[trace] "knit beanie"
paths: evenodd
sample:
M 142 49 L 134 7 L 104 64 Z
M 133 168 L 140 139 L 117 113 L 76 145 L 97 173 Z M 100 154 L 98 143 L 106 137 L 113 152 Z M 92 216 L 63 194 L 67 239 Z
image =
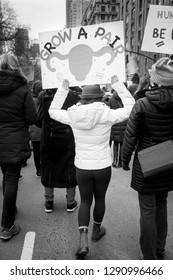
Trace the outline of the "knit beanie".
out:
M 159 59 L 156 63 L 152 65 L 151 74 L 150 72 L 151 78 L 150 76 L 151 81 L 158 85 L 166 86 L 173 86 L 173 60 L 167 57 L 162 57 L 164 58 Z

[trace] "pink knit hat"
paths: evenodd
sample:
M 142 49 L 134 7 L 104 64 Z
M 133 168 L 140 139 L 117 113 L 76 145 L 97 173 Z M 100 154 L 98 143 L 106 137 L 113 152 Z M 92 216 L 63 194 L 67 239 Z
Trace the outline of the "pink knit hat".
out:
M 167 57 L 162 57 L 164 58 L 159 59 L 156 63 L 152 65 L 152 69 L 150 74 L 151 76 L 150 78 L 153 83 L 164 86 L 173 86 L 173 60 Z

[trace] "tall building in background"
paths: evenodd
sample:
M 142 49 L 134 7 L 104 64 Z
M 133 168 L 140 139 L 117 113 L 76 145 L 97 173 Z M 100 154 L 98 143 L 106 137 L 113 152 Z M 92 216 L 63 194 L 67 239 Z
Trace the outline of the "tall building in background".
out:
M 29 39 L 28 30 L 23 28 L 18 28 L 17 30 L 17 34 L 15 38 L 15 54 L 18 56 L 22 56 L 23 54 L 27 54 L 28 56 L 29 44 Z
M 108 22 L 120 20 L 119 19 L 120 14 L 119 9 L 121 0 L 104 0 L 100 1 L 96 0 L 90 0 L 86 10 L 82 19 L 82 25 L 87 25 L 98 24 L 104 22 Z
M 0 54 L 3 53 L 4 47 L 4 43 L 2 39 L 3 37 L 3 28 L 1 23 L 3 18 L 2 9 L 2 1 L 0 0 Z
M 173 6 L 173 0 L 149 0 L 151 1 L 145 0 L 121 0 L 120 3 L 120 20 L 124 21 L 125 40 L 126 58 L 126 62 L 133 63 L 135 62 L 138 69 L 138 73 L 141 75 L 145 74 L 150 69 L 152 64 L 161 57 L 166 55 L 164 54 L 148 52 L 141 51 L 142 42 L 148 13 L 150 4 L 153 5 L 160 5 Z
M 71 26 L 71 6 L 72 0 L 66 0 L 66 28 L 72 27 Z
M 98 24 L 104 22 L 108 22 L 121 20 L 124 22 L 125 44 L 125 48 L 126 64 L 132 73 L 126 77 L 130 79 L 133 73 L 137 71 L 140 76 L 147 73 L 148 69 L 150 69 L 152 64 L 161 57 L 166 55 L 164 54 L 145 52 L 141 51 L 142 42 L 149 9 L 150 4 L 155 5 L 162 5 L 173 6 L 173 0 L 115 0 L 90 0 L 86 9 L 84 15 L 82 19 L 81 25 L 87 25 Z
M 89 0 L 66 0 L 66 28 L 75 27 L 80 26 L 83 16 L 84 13 L 88 4 Z

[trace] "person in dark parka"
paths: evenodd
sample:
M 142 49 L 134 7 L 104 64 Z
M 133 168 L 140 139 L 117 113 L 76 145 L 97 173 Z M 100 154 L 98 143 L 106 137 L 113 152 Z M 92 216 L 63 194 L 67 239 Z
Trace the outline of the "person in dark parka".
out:
M 163 142 L 172 138 L 173 106 L 173 61 L 167 57 L 163 57 L 152 66 L 150 81 L 153 87 L 145 92 L 146 97 L 137 100 L 130 115 L 126 128 L 123 147 L 123 169 L 128 170 L 133 151 L 137 145 L 135 152 L 133 163 L 132 174 L 131 187 L 138 192 L 138 196 L 140 209 L 140 244 L 143 257 L 145 260 L 162 258 L 164 255 L 167 233 L 167 200 L 168 192 L 173 190 L 173 170 L 170 170 L 165 173 L 165 176 L 159 175 L 151 179 L 144 180 L 138 158 L 138 151 L 142 150 L 153 145 Z
M 1 233 L 1 240 L 8 240 L 20 232 L 20 226 L 14 224 L 15 220 L 16 204 L 18 186 L 18 182 L 22 165 L 22 163 L 30 157 L 31 153 L 29 143 L 29 134 L 28 129 L 29 125 L 35 123 L 37 120 L 37 114 L 31 94 L 26 79 L 21 71 L 16 57 L 10 54 L 4 54 L 0 56 L 0 164 L 3 175 L 3 206 L 1 224 L 2 228 Z
M 47 213 L 52 212 L 53 208 L 54 196 L 54 188 L 66 188 L 67 210 L 68 212 L 72 212 L 76 209 L 77 205 L 77 201 L 75 199 L 75 192 L 77 184 L 76 179 L 76 168 L 74 164 L 75 150 L 75 145 L 73 133 L 71 127 L 56 121 L 50 118 L 48 111 L 50 105 L 56 91 L 56 89 L 48 89 L 43 91 L 39 94 L 38 101 L 38 107 L 39 119 L 42 119 L 41 144 L 41 181 L 44 187 L 45 191 L 45 210 Z M 80 98 L 77 92 L 72 90 L 71 91 L 63 107 L 64 110 L 78 102 Z
M 111 129 L 110 142 L 110 147 L 113 141 L 113 161 L 112 166 L 115 167 L 121 167 L 122 165 L 122 151 L 124 135 L 125 130 L 127 122 L 127 120 L 124 121 L 113 125 Z M 123 104 L 116 91 L 113 91 L 113 93 L 109 100 L 108 104 L 111 109 L 115 109 L 122 108 L 123 106 Z
M 36 178 L 40 178 L 41 176 L 41 171 L 40 154 L 40 144 L 41 132 L 41 128 L 34 124 L 29 127 L 30 139 L 32 144 L 33 150 L 33 155 L 34 163 L 36 171 Z M 37 80 L 33 83 L 32 88 L 33 100 L 36 108 L 37 108 L 38 98 L 39 93 L 42 91 L 42 82 L 39 80 Z

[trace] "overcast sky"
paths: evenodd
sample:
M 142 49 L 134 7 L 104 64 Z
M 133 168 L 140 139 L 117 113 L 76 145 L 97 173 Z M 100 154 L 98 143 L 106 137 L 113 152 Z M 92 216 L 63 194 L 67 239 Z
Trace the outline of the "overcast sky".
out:
M 66 0 L 8 0 L 18 16 L 18 21 L 19 23 L 29 25 L 31 28 L 30 32 L 29 30 L 29 35 L 30 39 L 38 39 L 38 33 L 41 32 L 54 30 L 58 30 L 64 28 L 66 23 L 66 12 L 65 10 Z

